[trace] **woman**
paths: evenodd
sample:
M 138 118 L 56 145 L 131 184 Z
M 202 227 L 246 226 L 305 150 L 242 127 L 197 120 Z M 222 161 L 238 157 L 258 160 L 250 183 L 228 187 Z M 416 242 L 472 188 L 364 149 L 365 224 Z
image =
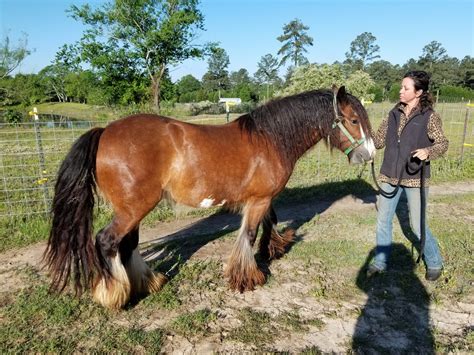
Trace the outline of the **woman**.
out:
M 374 140 L 377 149 L 385 148 L 384 157 L 379 178 L 381 189 L 389 193 L 394 191 L 400 179 L 400 187 L 393 197 L 389 198 L 379 195 L 376 234 L 376 252 L 373 260 L 367 271 L 367 277 L 386 270 L 392 242 L 392 222 L 402 191 L 406 192 L 411 226 L 414 233 L 420 238 L 421 186 L 421 161 L 425 161 L 424 179 L 425 195 L 427 197 L 430 173 L 430 161 L 439 157 L 447 151 L 449 143 L 442 130 L 442 124 L 440 116 L 433 110 L 433 98 L 428 91 L 430 76 L 424 71 L 410 71 L 403 78 L 400 91 L 400 101 L 390 112 L 379 128 Z M 440 277 L 443 265 L 437 241 L 426 225 L 425 230 L 426 240 L 423 252 L 426 269 L 425 279 L 434 281 Z

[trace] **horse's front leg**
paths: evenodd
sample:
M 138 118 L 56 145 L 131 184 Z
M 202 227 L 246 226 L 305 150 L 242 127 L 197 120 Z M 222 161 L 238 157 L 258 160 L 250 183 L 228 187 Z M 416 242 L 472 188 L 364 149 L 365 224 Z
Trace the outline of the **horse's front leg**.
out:
M 275 211 L 271 205 L 263 220 L 263 230 L 259 245 L 259 253 L 262 259 L 267 260 L 277 259 L 284 255 L 286 248 L 294 239 L 294 230 L 290 229 L 286 230 L 283 235 L 278 232 L 277 227 L 278 220 Z
M 247 203 L 244 208 L 242 222 L 237 239 L 235 243 L 227 264 L 225 275 L 229 280 L 231 289 L 237 290 L 241 292 L 249 290 L 254 290 L 257 285 L 263 285 L 265 282 L 265 276 L 262 271 L 258 268 L 253 252 L 252 248 L 256 238 L 258 226 L 266 212 L 270 204 L 270 200 L 260 200 L 252 203 Z

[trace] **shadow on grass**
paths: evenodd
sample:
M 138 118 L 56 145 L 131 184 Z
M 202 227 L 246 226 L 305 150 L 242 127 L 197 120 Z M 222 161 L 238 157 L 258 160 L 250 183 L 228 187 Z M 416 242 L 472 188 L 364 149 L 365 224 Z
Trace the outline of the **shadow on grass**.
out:
M 279 222 L 285 222 L 288 228 L 296 230 L 302 225 L 327 209 L 338 200 L 350 195 L 360 199 L 365 203 L 374 203 L 376 199 L 372 186 L 362 179 L 357 179 L 340 182 L 326 183 L 304 188 L 293 188 L 285 189 L 274 201 L 274 206 Z M 170 235 L 146 242 L 148 248 L 142 253 L 146 260 L 154 264 L 159 271 L 165 272 L 177 264 L 185 263 L 195 252 L 208 243 L 240 228 L 241 216 L 220 211 L 210 216 L 202 219 Z M 268 263 L 264 262 L 257 257 L 259 267 L 269 276 Z M 167 273 L 170 278 L 176 275 L 178 267 Z M 294 244 L 301 240 L 302 236 L 296 236 Z M 291 244 L 287 250 L 291 249 Z
M 434 339 L 430 325 L 429 308 L 430 298 L 424 286 L 415 273 L 416 264 L 411 253 L 403 244 L 395 243 L 392 247 L 390 267 L 386 272 L 367 278 L 366 273 L 367 268 L 374 254 L 375 248 L 370 252 L 364 264 L 359 271 L 356 282 L 358 287 L 367 294 L 368 299 L 358 318 L 353 337 L 352 346 L 353 353 L 414 353 L 435 354 Z

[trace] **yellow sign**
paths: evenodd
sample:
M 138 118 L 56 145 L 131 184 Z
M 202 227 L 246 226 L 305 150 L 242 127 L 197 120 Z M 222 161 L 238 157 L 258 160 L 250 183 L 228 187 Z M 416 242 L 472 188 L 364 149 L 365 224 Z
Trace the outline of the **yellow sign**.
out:
M 37 179 L 36 184 L 40 185 L 45 184 L 48 180 L 48 178 L 42 178 L 38 180 Z

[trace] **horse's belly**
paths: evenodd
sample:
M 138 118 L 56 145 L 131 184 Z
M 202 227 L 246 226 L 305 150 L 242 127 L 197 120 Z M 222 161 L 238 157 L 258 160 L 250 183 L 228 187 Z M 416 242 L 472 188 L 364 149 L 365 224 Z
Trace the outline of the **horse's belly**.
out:
M 203 189 L 197 186 L 193 188 L 186 187 L 176 188 L 176 185 L 174 189 L 167 190 L 168 194 L 172 199 L 178 203 L 186 205 L 197 208 L 208 208 L 220 206 L 223 206 L 231 202 L 235 202 L 235 198 L 230 194 L 224 194 L 220 191 L 218 192 L 211 189 Z

